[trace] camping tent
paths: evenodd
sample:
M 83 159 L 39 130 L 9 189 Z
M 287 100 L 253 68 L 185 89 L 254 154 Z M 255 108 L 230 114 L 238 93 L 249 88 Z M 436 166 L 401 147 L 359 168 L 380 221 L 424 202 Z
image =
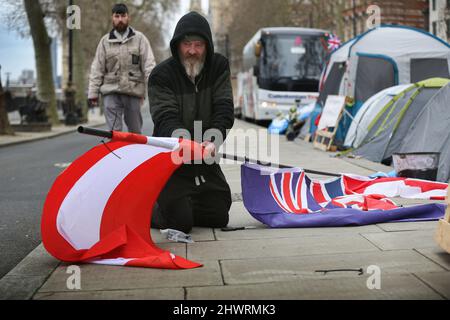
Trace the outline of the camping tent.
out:
M 339 95 L 342 90 L 341 88 L 343 77 L 345 73 L 346 69 L 346 63 L 348 59 L 351 46 L 352 46 L 356 39 L 354 39 L 347 42 L 342 45 L 337 49 L 331 53 L 327 61 L 327 66 L 323 69 L 320 81 L 320 91 L 318 100 L 321 105 L 324 106 L 328 95 Z
M 450 112 L 450 84 L 448 84 L 437 93 L 421 111 L 409 128 L 398 150 L 402 153 L 407 153 L 420 151 L 431 152 L 437 152 L 441 153 L 437 179 L 438 181 L 447 182 L 450 180 Z
M 450 45 L 442 40 L 429 33 L 422 30 L 409 27 L 393 25 L 383 25 L 366 32 L 345 44 L 330 55 L 326 68 L 322 74 L 321 83 L 321 91 L 319 95 L 319 105 L 323 106 L 329 94 L 336 94 L 354 97 L 355 105 L 351 108 L 346 109 L 350 116 L 344 114 L 335 140 L 343 141 L 352 122 L 351 117 L 355 116 L 364 102 L 377 93 L 387 88 L 401 84 L 413 83 L 434 77 L 450 78 Z M 317 112 L 312 114 L 313 118 Z
M 381 110 L 384 107 L 396 96 L 411 86 L 411 84 L 406 85 L 402 85 L 391 87 L 380 92 L 372 97 L 364 103 L 356 115 L 347 133 L 344 146 L 351 148 L 357 148 L 360 146 L 368 132 L 367 129 L 374 118 Z
M 322 74 L 322 91 L 327 92 L 332 87 L 339 87 L 339 92 L 329 93 L 352 96 L 360 105 L 375 94 L 384 89 L 400 84 L 414 83 L 434 77 L 450 78 L 450 45 L 442 40 L 429 33 L 422 30 L 409 27 L 393 25 L 383 25 L 366 32 L 348 42 L 331 54 L 326 69 Z M 344 64 L 345 70 L 341 77 L 337 77 L 340 64 Z M 332 78 L 337 78 L 339 83 L 335 82 Z
M 407 137 L 408 131 L 413 123 L 423 128 L 423 124 L 418 124 L 416 120 L 423 110 L 427 108 L 427 105 L 440 90 L 447 90 L 447 85 L 450 81 L 449 79 L 435 78 L 419 82 L 411 86 L 394 97 L 385 105 L 372 121 L 367 128 L 368 132 L 361 146 L 353 151 L 354 155 L 361 156 L 369 160 L 377 162 L 388 162 L 393 153 L 400 151 L 403 140 Z M 428 150 L 416 148 L 415 152 L 424 151 L 428 152 Z M 447 132 L 443 131 L 441 135 L 447 135 Z

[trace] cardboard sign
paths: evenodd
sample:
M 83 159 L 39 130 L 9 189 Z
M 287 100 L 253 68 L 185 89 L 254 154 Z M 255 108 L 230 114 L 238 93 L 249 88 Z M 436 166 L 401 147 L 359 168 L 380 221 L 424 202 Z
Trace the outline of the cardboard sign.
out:
M 336 127 L 341 113 L 345 105 L 346 97 L 344 96 L 329 95 L 326 101 L 318 127 L 318 130 L 322 130 L 331 127 Z

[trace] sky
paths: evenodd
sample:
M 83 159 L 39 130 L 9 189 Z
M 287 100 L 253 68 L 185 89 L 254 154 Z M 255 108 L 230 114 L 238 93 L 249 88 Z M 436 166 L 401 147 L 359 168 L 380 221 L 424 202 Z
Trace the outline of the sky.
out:
M 10 79 L 16 79 L 20 76 L 22 69 L 28 69 L 35 70 L 35 64 L 33 44 L 31 39 L 22 39 L 16 32 L 8 30 L 2 21 L 0 21 L 0 62 L 2 79 L 3 83 L 6 82 L 6 73 L 11 72 Z
M 12 80 L 16 80 L 21 74 L 24 69 L 34 70 L 36 75 L 34 52 L 32 38 L 22 39 L 17 32 L 8 29 L 4 20 L 0 18 L 0 55 L 1 75 L 4 84 L 6 81 L 6 74 L 7 72 L 11 73 L 10 78 Z M 172 35 L 176 25 L 176 23 L 189 9 L 190 0 L 180 0 L 180 9 L 173 17 L 172 21 L 169 22 L 167 27 L 168 33 L 166 36 L 167 41 L 169 41 Z M 62 59 L 61 50 L 58 50 L 58 69 L 57 74 L 60 75 L 62 68 Z M 207 12 L 208 6 L 208 0 L 202 0 L 202 6 L 205 12 Z M 5 0 L 0 0 L 0 7 L 4 2 Z

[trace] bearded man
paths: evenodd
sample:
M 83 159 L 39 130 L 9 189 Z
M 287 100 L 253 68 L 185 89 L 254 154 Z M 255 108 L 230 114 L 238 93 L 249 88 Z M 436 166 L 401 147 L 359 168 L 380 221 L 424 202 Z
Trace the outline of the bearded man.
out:
M 141 111 L 141 107 L 145 94 L 148 78 L 155 65 L 155 61 L 152 49 L 148 40 L 142 33 L 129 26 L 130 19 L 127 6 L 123 4 L 115 4 L 112 9 L 112 21 L 114 29 L 102 38 L 97 48 L 96 55 L 92 64 L 89 82 L 89 89 L 88 96 L 91 106 L 97 106 L 99 95 L 103 95 L 106 121 L 110 130 L 122 131 L 122 116 L 130 132 L 141 134 L 143 122 Z
M 225 227 L 228 223 L 231 203 L 231 194 L 229 186 L 217 161 L 205 161 L 215 158 L 216 151 L 225 140 L 228 130 L 232 128 L 234 121 L 234 110 L 229 63 L 225 57 L 215 52 L 210 27 L 206 19 L 196 12 L 191 12 L 181 18 L 177 25 L 170 44 L 172 57 L 163 62 L 154 69 L 149 80 L 149 95 L 150 109 L 154 124 L 154 137 L 188 137 L 203 145 L 205 149 L 205 160 L 196 164 L 183 164 L 170 179 L 159 197 L 152 216 L 152 228 L 173 229 L 189 233 L 193 226 L 219 228 Z

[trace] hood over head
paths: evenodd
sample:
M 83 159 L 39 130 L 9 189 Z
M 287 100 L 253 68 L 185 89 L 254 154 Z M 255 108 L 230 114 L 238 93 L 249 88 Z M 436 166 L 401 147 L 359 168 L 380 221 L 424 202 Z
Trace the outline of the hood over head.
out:
M 186 36 L 193 35 L 201 36 L 207 43 L 207 52 L 206 63 L 209 61 L 214 53 L 214 45 L 213 43 L 211 29 L 209 24 L 205 17 L 198 13 L 194 11 L 183 16 L 179 21 L 175 29 L 173 37 L 170 43 L 171 51 L 174 58 L 180 61 L 178 51 L 178 45 Z

